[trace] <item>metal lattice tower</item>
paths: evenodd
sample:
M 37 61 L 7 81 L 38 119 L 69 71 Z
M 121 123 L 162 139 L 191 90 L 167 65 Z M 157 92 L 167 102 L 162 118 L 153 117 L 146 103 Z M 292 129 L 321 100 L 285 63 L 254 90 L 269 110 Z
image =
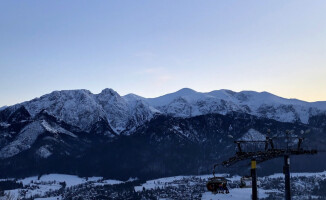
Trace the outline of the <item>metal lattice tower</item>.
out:
M 237 147 L 236 155 L 223 162 L 219 164 L 214 165 L 213 173 L 215 177 L 215 167 L 219 165 L 223 166 L 228 167 L 237 163 L 238 162 L 246 160 L 251 160 L 252 191 L 252 196 L 253 200 L 257 200 L 257 182 L 256 167 L 256 163 L 259 163 L 276 158 L 284 157 L 284 161 L 283 172 L 285 176 L 285 200 L 291 200 L 290 175 L 290 155 L 310 155 L 317 154 L 317 150 L 313 149 L 305 149 L 301 146 L 305 138 L 299 137 L 291 137 L 292 131 L 286 131 L 285 137 L 266 137 L 266 140 L 248 141 L 241 140 L 237 141 L 234 141 Z M 268 129 L 268 136 L 270 132 Z M 274 141 L 281 140 L 278 142 Z

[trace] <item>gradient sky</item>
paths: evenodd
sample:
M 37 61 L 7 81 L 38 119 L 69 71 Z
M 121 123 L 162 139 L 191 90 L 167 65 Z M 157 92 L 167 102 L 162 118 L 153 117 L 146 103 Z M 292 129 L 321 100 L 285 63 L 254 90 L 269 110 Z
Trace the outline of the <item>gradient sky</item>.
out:
M 91 1 L 42 1 L 20 1 L 2 0 L 0 6 L 0 105 L 10 105 L 37 97 L 55 90 L 74 89 L 88 89 L 94 93 L 98 93 L 104 88 L 112 88 L 121 94 L 133 93 L 147 97 L 154 97 L 186 87 L 204 92 L 219 89 L 267 91 L 283 97 L 314 101 L 326 100 L 326 0 L 272 0 L 266 1 L 234 0 L 175 0 L 145 1 L 141 0 Z

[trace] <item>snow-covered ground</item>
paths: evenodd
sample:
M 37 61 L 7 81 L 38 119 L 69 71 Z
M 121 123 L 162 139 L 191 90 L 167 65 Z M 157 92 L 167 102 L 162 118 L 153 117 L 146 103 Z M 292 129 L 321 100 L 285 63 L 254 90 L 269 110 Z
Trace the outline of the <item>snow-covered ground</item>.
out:
M 18 199 L 24 197 L 28 198 L 36 196 L 44 196 L 48 192 L 59 190 L 63 186 L 59 183 L 65 182 L 66 187 L 70 187 L 79 185 L 87 183 L 90 183 L 95 186 L 100 185 L 111 185 L 123 183 L 122 181 L 116 180 L 107 179 L 103 179 L 103 177 L 94 177 L 82 178 L 74 175 L 58 174 L 47 174 L 49 175 L 44 175 L 39 178 L 39 180 L 37 176 L 29 177 L 22 179 L 17 180 L 17 182 L 21 182 L 25 188 L 21 189 L 7 190 L 6 189 L 5 194 L 10 194 L 14 199 Z M 57 200 L 58 198 L 61 199 L 61 197 L 53 197 L 49 198 L 35 198 L 40 200 L 45 199 L 49 200 L 53 199 Z
M 140 192 L 143 190 L 148 190 L 163 189 L 166 187 L 178 187 L 185 182 L 187 182 L 187 184 L 192 184 L 191 180 L 198 178 L 204 181 L 205 183 L 210 177 L 211 179 L 212 175 L 202 175 L 200 176 L 179 176 L 163 178 L 152 180 L 150 180 L 140 186 L 135 186 L 135 191 Z M 251 200 L 251 188 L 232 188 L 234 189 L 230 189 L 230 193 L 228 194 L 214 194 L 210 192 L 206 192 L 202 194 L 202 199 L 205 200 Z M 217 177 L 226 177 L 229 181 L 233 182 L 236 181 L 240 181 L 241 176 L 233 176 L 231 177 L 227 174 L 216 174 Z M 270 191 L 268 191 L 261 189 L 259 189 L 259 196 L 263 198 L 269 196 L 265 193 Z
M 235 189 L 231 189 L 229 194 L 214 194 L 210 192 L 205 192 L 202 197 L 202 200 L 251 200 L 251 188 L 233 188 Z M 268 197 L 268 194 L 265 193 L 270 192 L 272 191 L 260 189 L 258 191 L 259 198 L 264 198 Z
M 326 171 L 322 172 L 316 173 L 313 172 L 299 173 L 291 173 L 291 177 L 326 177 Z M 284 174 L 280 173 L 278 173 L 268 176 L 268 178 L 280 178 L 284 177 Z
M 26 178 L 19 180 L 18 181 L 22 182 L 24 186 L 27 185 L 38 183 L 47 182 L 52 182 L 54 181 L 59 183 L 60 182 L 66 182 L 66 186 L 69 187 L 85 183 L 89 181 L 97 181 L 103 178 L 101 177 L 91 177 L 86 180 L 86 178 L 81 178 L 77 176 L 73 175 L 59 174 L 49 174 L 47 175 L 42 175 L 39 180 L 37 176 L 35 176 Z
M 136 190 L 134 191 L 141 191 L 144 189 L 148 190 L 158 188 L 163 188 L 169 186 L 178 186 L 178 184 L 173 184 L 174 182 L 189 179 L 193 177 L 200 178 L 206 180 L 207 180 L 213 176 L 210 175 L 203 175 L 199 176 L 178 176 L 162 178 L 153 180 L 149 180 L 145 183 L 140 186 L 136 186 L 134 189 Z M 218 174 L 216 176 L 222 177 L 226 177 L 229 175 L 227 174 Z M 240 177 L 239 178 L 240 180 Z
M 55 196 L 57 197 L 52 197 L 40 198 L 36 198 L 33 200 L 61 200 L 62 199 L 61 196 Z
M 205 187 L 207 180 L 213 176 L 210 175 L 203 175 L 199 176 L 179 176 L 163 178 L 152 180 L 147 181 L 143 184 L 134 188 L 138 192 L 147 191 L 171 190 L 171 188 L 177 188 L 183 185 L 187 185 L 188 187 L 192 185 L 196 187 L 200 185 Z M 201 198 L 203 200 L 251 200 L 252 188 L 239 188 L 239 185 L 241 177 L 236 175 L 231 177 L 227 174 L 218 174 L 215 176 L 222 177 L 226 177 L 229 181 L 229 185 L 233 185 L 229 188 L 230 194 L 214 194 L 210 192 L 205 188 L 205 192 L 202 193 Z M 264 177 L 260 177 L 258 180 L 259 185 L 258 190 L 258 194 L 259 198 L 267 198 L 271 194 L 277 195 L 279 197 L 284 195 L 283 174 L 276 174 Z M 302 190 L 302 193 L 306 189 L 312 191 L 311 189 L 315 186 L 319 187 L 318 181 L 326 180 L 326 170 L 325 172 L 315 173 L 294 173 L 290 176 L 296 180 L 292 182 L 294 185 L 293 190 Z M 308 199 L 314 195 L 309 194 L 307 195 L 297 195 L 295 199 Z M 277 188 L 273 188 L 276 182 Z M 316 198 L 320 198 L 320 196 L 315 196 Z M 305 180 L 308 178 L 310 179 L 309 181 Z M 263 182 L 262 186 L 259 184 Z
M 105 179 L 101 177 L 92 177 L 84 178 L 73 175 L 59 174 L 48 174 L 39 178 L 35 176 L 17 180 L 16 183 L 22 183 L 23 187 L 18 189 L 5 191 L 5 194 L 10 194 L 14 199 L 27 198 L 33 198 L 39 200 L 61 200 L 69 194 L 76 195 L 85 199 L 93 199 L 99 194 L 109 195 L 106 197 L 114 198 L 115 195 L 124 195 L 125 199 L 135 196 L 144 196 L 151 195 L 151 197 L 158 199 L 178 199 L 182 198 L 186 199 L 219 200 L 251 200 L 251 188 L 239 188 L 241 176 L 230 176 L 227 174 L 218 174 L 215 176 L 224 177 L 228 179 L 229 194 L 214 194 L 206 190 L 207 181 L 212 175 L 186 176 L 178 176 L 161 178 L 147 181 L 143 183 L 134 178 L 124 181 Z M 326 196 L 322 188 L 326 187 L 325 183 L 326 179 L 326 171 L 318 173 L 294 173 L 291 175 L 293 199 L 307 199 L 311 198 L 322 199 Z M 258 194 L 259 198 L 278 199 L 282 199 L 284 194 L 284 174 L 275 174 L 269 176 L 259 177 L 259 181 Z M 118 190 L 114 187 L 118 184 L 126 184 L 118 186 Z M 65 181 L 66 187 L 61 184 Z M 14 179 L 5 179 L 12 181 Z M 3 178 L 0 181 L 5 181 Z

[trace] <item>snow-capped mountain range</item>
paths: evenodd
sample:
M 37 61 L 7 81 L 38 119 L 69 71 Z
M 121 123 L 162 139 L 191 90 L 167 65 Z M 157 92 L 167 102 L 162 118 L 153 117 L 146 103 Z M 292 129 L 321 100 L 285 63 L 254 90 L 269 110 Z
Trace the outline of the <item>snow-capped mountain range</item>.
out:
M 84 131 L 90 131 L 92 125 L 102 119 L 107 120 L 114 131 L 118 134 L 123 133 L 130 134 L 134 128 L 143 124 L 151 119 L 156 115 L 170 115 L 176 117 L 191 117 L 214 113 L 225 114 L 233 111 L 276 120 L 282 122 L 299 122 L 307 124 L 310 117 L 326 112 L 326 102 L 316 102 L 312 103 L 293 99 L 287 99 L 265 92 L 244 91 L 240 92 L 234 92 L 230 90 L 218 90 L 206 93 L 197 92 L 191 89 L 185 88 L 176 92 L 155 98 L 146 98 L 131 94 L 121 96 L 112 89 L 104 89 L 100 94 L 93 94 L 87 90 L 74 90 L 56 91 L 23 103 L 1 109 L 0 111 L 8 111 L 13 113 L 22 106 L 28 111 L 32 118 L 44 110 L 49 114 L 66 123 L 77 127 Z
M 104 175 L 118 178 L 125 177 L 150 177 L 182 174 L 186 173 L 209 172 L 207 167 L 218 160 L 223 161 L 235 153 L 233 140 L 265 140 L 268 129 L 273 137 L 282 136 L 286 130 L 292 130 L 294 134 L 310 133 L 304 135 L 306 143 L 322 149 L 326 148 L 326 141 L 324 136 L 326 132 L 326 102 L 318 102 L 312 103 L 291 99 L 282 98 L 266 92 L 257 92 L 249 91 L 235 92 L 228 90 L 220 90 L 204 93 L 185 88 L 173 93 L 155 98 L 146 98 L 131 94 L 121 96 L 112 89 L 104 89 L 100 94 L 94 94 L 87 90 L 77 90 L 55 91 L 35 99 L 11 106 L 0 108 L 0 177 L 10 175 L 31 175 L 41 173 L 80 173 L 85 176 L 94 175 Z M 326 164 L 321 165 L 311 160 L 308 168 L 312 170 L 326 170 Z M 300 169 L 307 167 L 305 162 L 297 165 Z M 271 173 L 275 168 L 272 164 L 268 169 Z M 183 168 L 186 162 L 188 167 Z M 324 159 L 321 154 L 319 159 Z

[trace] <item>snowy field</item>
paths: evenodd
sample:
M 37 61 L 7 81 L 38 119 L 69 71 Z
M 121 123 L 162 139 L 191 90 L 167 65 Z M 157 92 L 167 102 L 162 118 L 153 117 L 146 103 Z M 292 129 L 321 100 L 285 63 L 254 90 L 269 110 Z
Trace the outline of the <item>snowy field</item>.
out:
M 58 174 L 47 174 L 49 175 L 44 175 L 39 178 L 39 180 L 37 176 L 29 177 L 22 179 L 17 180 L 16 182 L 21 182 L 25 189 L 6 190 L 4 194 L 9 194 L 15 199 L 25 198 L 29 198 L 37 196 L 44 196 L 48 192 L 59 190 L 63 186 L 59 184 L 65 181 L 66 187 L 70 187 L 79 185 L 89 183 L 95 186 L 100 185 L 111 185 L 123 183 L 122 181 L 114 180 L 108 180 L 101 177 L 94 177 L 82 178 L 74 175 Z M 41 200 L 45 199 L 49 200 L 56 199 L 54 200 L 61 199 L 60 195 L 56 197 L 44 198 L 36 198 L 34 199 Z M 8 179 L 11 180 L 13 179 Z
M 251 188 L 233 188 L 235 189 L 231 189 L 229 194 L 213 194 L 210 192 L 205 192 L 202 197 L 202 200 L 251 200 Z M 265 198 L 269 196 L 265 193 L 268 192 L 272 192 L 270 191 L 266 191 L 262 189 L 260 189 L 258 190 L 259 198 Z
M 213 176 L 209 175 L 203 175 L 201 176 L 180 176 L 163 178 L 152 180 L 147 181 L 143 184 L 134 188 L 138 192 L 149 190 L 170 190 L 174 187 L 177 188 L 184 184 L 189 186 L 194 185 L 194 187 L 198 187 L 198 183 L 202 183 L 200 184 L 204 186 L 207 180 Z M 310 194 L 306 194 L 305 190 L 313 192 L 312 188 L 316 187 L 320 189 L 319 182 L 326 181 L 326 172 L 322 172 L 318 173 L 295 173 L 291 174 L 291 178 L 293 182 L 294 187 L 291 189 L 295 190 L 299 190 L 299 192 L 294 192 L 294 199 L 326 199 L 326 197 L 322 196 L 315 196 Z M 205 191 L 201 195 L 201 200 L 251 200 L 252 188 L 239 188 L 241 176 L 233 176 L 231 177 L 227 174 L 218 174 L 215 176 L 222 177 L 226 177 L 233 186 L 229 188 L 230 194 L 214 194 L 210 192 L 209 193 L 205 187 Z M 284 194 L 284 183 L 284 175 L 280 173 L 264 177 L 260 177 L 258 180 L 258 197 L 261 199 L 270 197 L 272 193 L 274 196 L 282 199 Z M 299 194 L 301 190 L 303 194 Z
M 199 178 L 205 181 L 206 181 L 213 176 L 210 175 L 205 175 L 201 176 L 180 176 L 164 178 L 147 181 L 146 183 L 140 186 L 135 186 L 135 191 L 141 192 L 143 189 L 148 190 L 153 190 L 157 188 L 172 187 L 179 187 L 180 183 L 179 181 L 188 180 L 190 180 L 194 177 Z M 230 189 L 230 193 L 228 194 L 214 194 L 210 192 L 206 192 L 202 194 L 202 200 L 251 200 L 251 188 L 233 188 L 235 189 Z M 216 176 L 222 177 L 226 177 L 231 181 L 240 181 L 241 176 L 236 176 L 230 177 L 229 178 L 227 174 L 217 174 Z M 261 198 L 263 198 L 268 197 L 267 192 L 276 192 L 274 191 L 259 189 L 258 191 L 260 199 Z M 192 184 L 191 181 L 190 182 L 189 184 Z
M 139 192 L 145 189 L 146 190 L 154 190 L 158 188 L 163 189 L 166 187 L 179 187 L 181 183 L 187 180 L 187 184 L 196 184 L 195 183 L 195 181 L 191 182 L 194 178 L 198 178 L 205 182 L 210 178 L 213 176 L 211 175 L 202 175 L 200 176 L 180 176 L 163 178 L 152 180 L 150 180 L 140 186 L 135 186 L 135 191 Z M 242 188 L 230 188 L 230 193 L 228 194 L 214 194 L 210 192 L 206 192 L 202 194 L 202 200 L 251 200 L 251 188 L 246 188 L 240 189 Z M 236 181 L 240 181 L 241 176 L 233 176 L 231 177 L 227 174 L 216 174 L 217 177 L 225 177 L 232 182 Z M 267 192 L 272 192 L 267 190 L 259 189 L 258 194 L 259 192 L 259 197 L 262 198 L 268 197 Z
M 239 185 L 241 176 L 230 176 L 227 174 L 218 174 L 215 176 L 224 177 L 228 179 L 230 194 L 213 194 L 206 189 L 206 182 L 212 175 L 188 176 L 177 176 L 145 181 L 140 181 L 136 178 L 132 178 L 126 181 L 122 181 L 109 179 L 104 179 L 101 177 L 79 177 L 74 175 L 56 174 L 50 174 L 39 177 L 35 176 L 22 179 L 16 180 L 17 183 L 22 183 L 23 187 L 18 189 L 10 190 L 6 190 L 5 194 L 10 194 L 13 200 L 18 199 L 30 198 L 38 200 L 61 200 L 70 193 L 74 196 L 78 194 L 84 199 L 95 199 L 98 192 L 109 196 L 109 199 L 115 199 L 114 196 L 124 194 L 126 198 L 135 197 L 142 197 L 150 194 L 156 199 L 181 199 L 224 200 L 251 200 L 251 188 L 239 188 Z M 326 188 L 326 172 L 318 173 L 295 173 L 291 174 L 292 187 L 293 193 L 293 199 L 307 199 L 311 198 L 318 199 L 325 199 L 326 195 L 318 191 L 322 188 Z M 260 199 L 266 198 L 269 199 L 282 199 L 284 194 L 283 174 L 276 174 L 269 176 L 259 177 L 258 182 L 259 186 L 258 191 L 258 195 Z M 11 180 L 15 179 L 1 179 L 0 181 Z M 121 187 L 119 192 L 115 186 Z M 125 199 L 120 197 L 116 199 Z M 0 197 L 1 200 L 6 198 Z M 65 185 L 63 188 L 63 181 Z M 120 191 L 127 191 L 125 193 Z M 314 193 L 320 193 L 317 195 Z

